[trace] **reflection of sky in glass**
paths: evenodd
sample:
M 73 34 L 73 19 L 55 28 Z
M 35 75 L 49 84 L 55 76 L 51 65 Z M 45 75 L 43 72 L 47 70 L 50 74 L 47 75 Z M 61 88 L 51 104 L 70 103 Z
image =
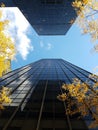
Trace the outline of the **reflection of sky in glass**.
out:
M 34 79 L 32 82 L 28 79 L 29 75 L 25 76 L 24 74 L 24 78 L 19 77 L 18 80 L 20 80 L 20 82 L 17 82 L 17 79 L 16 81 L 12 81 L 7 87 L 11 87 L 12 88 L 11 91 L 16 90 L 8 97 L 11 99 L 11 103 L 9 104 L 4 104 L 4 106 L 18 106 L 22 103 L 20 102 L 23 102 L 21 106 L 21 110 L 24 108 L 28 100 L 31 95 L 32 91 L 33 91 L 35 86 L 38 81 L 36 82 Z
M 93 80 L 89 80 L 88 78 L 90 74 L 90 73 L 71 64 L 65 61 L 58 59 L 60 60 L 40 60 L 31 65 L 31 68 L 30 65 L 22 69 L 21 67 L 19 70 L 14 71 L 11 73 L 5 74 L 7 75 L 2 78 L 4 79 L 1 79 L 0 86 L 2 85 L 11 88 L 11 92 L 10 99 L 12 100 L 11 104 L 3 104 L 6 106 L 17 106 L 21 105 L 23 107 L 20 109 L 23 109 L 29 99 L 30 95 L 31 97 L 32 92 L 35 88 L 38 83 L 39 86 L 39 81 L 60 81 L 58 82 L 62 81 L 66 83 L 72 83 L 74 78 L 78 78 L 82 81 L 86 82 L 87 80 L 91 82 L 89 83 L 93 83 Z M 30 69 L 27 69 L 28 68 Z
M 39 69 L 37 65 L 40 63 L 38 62 L 39 63 L 32 64 L 19 69 L 20 70 L 16 70 L 11 73 L 9 73 L 2 78 L 0 83 L 0 87 L 2 85 L 11 88 L 11 91 L 12 95 L 11 93 L 10 98 L 12 102 L 9 104 L 4 104 L 4 106 L 17 106 L 21 105 L 21 109 L 23 109 L 25 106 L 34 89 L 40 78 L 37 77 L 41 76 L 38 74 L 42 71 L 40 70 Z M 43 62 L 42 64 L 39 65 L 42 66 L 43 66 Z

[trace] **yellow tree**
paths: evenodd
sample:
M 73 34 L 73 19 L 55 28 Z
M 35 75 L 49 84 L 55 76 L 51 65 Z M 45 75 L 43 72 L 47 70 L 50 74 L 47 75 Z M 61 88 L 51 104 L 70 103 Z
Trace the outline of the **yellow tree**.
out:
M 10 69 L 11 64 L 10 66 L 11 61 L 14 57 L 15 53 L 15 46 L 12 40 L 11 41 L 11 37 L 6 33 L 6 26 L 7 28 L 9 21 L 7 20 L 3 20 L 2 22 L 2 13 L 0 10 L 0 77 L 5 73 L 11 70 Z M 0 90 L 0 110 L 5 108 L 2 106 L 6 103 L 10 103 L 11 101 L 10 97 L 9 99 L 10 89 L 8 88 L 3 86 Z M 2 3 L 1 2 L 1 7 L 5 7 L 6 6 Z
M 72 4 L 72 5 L 74 8 L 76 12 L 78 17 L 76 21 L 76 22 L 79 26 L 81 29 L 83 34 L 89 34 L 93 43 L 95 43 L 94 48 L 95 51 L 98 52 L 98 46 L 97 42 L 98 38 L 98 0 L 75 0 Z
M 91 115 L 93 120 L 90 125 L 89 127 L 92 128 L 98 128 L 98 76 L 94 75 L 90 75 L 90 79 L 91 78 L 96 81 L 95 82 L 92 86 L 88 83 L 90 82 L 82 83 L 80 80 L 76 79 L 75 78 L 72 84 L 64 84 L 62 85 L 62 89 L 66 91 L 64 92 L 63 90 L 63 93 L 57 96 L 58 99 L 62 101 L 66 101 L 66 105 L 67 109 L 66 110 L 66 114 L 73 115 L 77 113 L 80 114 L 80 117 L 84 117 L 90 114 Z M 89 34 L 91 38 L 92 42 L 94 42 L 96 43 L 98 39 L 98 0 L 75 0 L 72 4 L 76 12 L 78 17 L 76 21 L 76 22 L 79 26 L 81 29 L 83 34 Z M 94 50 L 98 52 L 98 44 L 95 44 L 94 46 Z M 71 23 L 73 23 L 74 22 L 72 18 Z
M 93 81 L 94 79 L 96 83 L 93 84 L 91 88 L 90 85 L 87 81 L 87 83 L 83 83 L 79 80 L 78 79 L 74 79 L 73 83 L 71 84 L 64 84 L 62 85 L 62 89 L 63 89 L 66 91 L 61 94 L 57 96 L 58 99 L 62 101 L 66 101 L 67 105 L 65 106 L 67 106 L 66 110 L 66 114 L 73 115 L 77 113 L 80 114 L 80 117 L 78 118 L 82 117 L 82 118 L 90 114 L 93 120 L 90 125 L 89 127 L 91 128 L 95 128 L 98 127 L 98 81 L 96 81 L 96 79 L 98 80 L 98 76 L 96 77 L 95 75 L 91 75 L 90 78 L 93 78 Z M 73 107 L 74 106 L 76 107 Z
M 6 87 L 2 87 L 2 89 L 0 91 L 0 110 L 4 109 L 3 105 L 6 103 L 11 103 L 11 100 L 8 95 L 9 95 L 10 91 L 10 89 Z
M 0 19 L 0 77 L 5 73 L 9 71 L 10 69 L 10 63 L 13 58 L 14 58 L 15 52 L 15 46 L 11 38 L 6 32 L 9 21 L 7 20 L 2 20 L 1 17 L 2 19 L 2 12 L 0 12 L 0 17 L 1 21 Z

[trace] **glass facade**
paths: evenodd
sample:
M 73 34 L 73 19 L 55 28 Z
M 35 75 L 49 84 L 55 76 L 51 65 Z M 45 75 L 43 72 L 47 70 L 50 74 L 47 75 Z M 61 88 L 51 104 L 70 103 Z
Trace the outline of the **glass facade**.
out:
M 57 99 L 57 95 L 61 93 L 62 93 L 61 87 L 63 83 L 71 83 L 73 82 L 73 78 L 78 78 L 85 83 L 87 79 L 88 80 L 93 84 L 95 82 L 94 80 L 89 78 L 90 73 L 89 72 L 78 67 L 64 60 L 60 59 L 43 59 L 36 62 L 30 64 L 21 68 L 15 70 L 3 76 L 0 80 L 0 87 L 5 86 L 11 88 L 11 93 L 10 97 L 12 101 L 11 104 L 4 104 L 5 108 L 5 110 L 0 113 L 0 130 L 88 130 L 88 128 L 86 124 L 89 123 L 90 117 L 89 119 L 85 119 L 86 121 L 81 120 L 83 119 L 77 119 L 77 116 L 71 117 L 65 114 L 66 106 L 66 102 L 62 102 Z
M 29 0 L 29 3 L 28 0 L 2 0 L 1 2 L 5 3 L 6 7 L 11 7 L 15 6 L 19 8 L 26 18 L 30 23 L 37 33 L 39 35 L 65 35 L 71 26 L 71 25 L 70 21 L 76 18 L 76 14 L 74 9 L 71 4 L 72 4 L 73 0 Z

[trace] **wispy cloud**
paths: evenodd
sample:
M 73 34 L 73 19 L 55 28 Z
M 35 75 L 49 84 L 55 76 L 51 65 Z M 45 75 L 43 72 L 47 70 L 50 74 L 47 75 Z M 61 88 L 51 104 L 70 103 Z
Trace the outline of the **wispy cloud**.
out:
M 27 56 L 29 53 L 29 52 L 34 50 L 33 46 L 30 45 L 30 39 L 27 38 L 26 35 L 25 35 L 20 32 L 19 35 L 21 37 L 20 42 L 21 43 L 17 45 L 17 50 L 21 55 L 24 60 L 26 60 Z
M 43 41 L 40 41 L 40 47 L 42 47 L 43 49 L 44 45 Z
M 51 50 L 52 46 L 51 42 L 50 44 L 49 42 L 47 45 L 47 50 Z
M 3 19 L 8 19 L 10 21 L 9 26 L 9 30 L 8 30 L 10 34 L 13 38 L 13 39 L 15 42 L 16 47 L 18 54 L 20 54 L 23 59 L 26 60 L 27 56 L 30 52 L 34 50 L 34 48 L 31 44 L 31 41 L 29 37 L 28 36 L 29 28 L 30 26 L 28 22 L 24 16 L 23 15 L 18 8 L 14 7 L 16 8 L 2 8 L 3 12 Z
M 40 43 L 40 47 L 45 49 L 46 50 L 51 50 L 53 46 L 51 43 L 46 43 L 41 40 Z

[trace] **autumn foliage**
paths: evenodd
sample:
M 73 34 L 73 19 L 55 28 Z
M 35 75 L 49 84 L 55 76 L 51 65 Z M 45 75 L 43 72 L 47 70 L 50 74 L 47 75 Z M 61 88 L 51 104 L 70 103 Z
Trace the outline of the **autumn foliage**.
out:
M 8 20 L 2 20 L 2 11 L 0 11 L 0 77 L 5 73 L 9 71 L 10 71 L 10 67 L 11 65 L 10 63 L 13 58 L 14 58 L 15 54 L 15 46 L 10 36 L 7 32 L 7 29 L 9 22 Z M 6 87 L 3 86 L 0 90 L 0 110 L 4 109 L 4 104 L 11 103 L 11 99 L 9 97 L 10 89 Z M 5 6 L 2 2 L 0 5 L 1 7 L 5 7 Z
M 11 100 L 8 95 L 10 91 L 10 89 L 6 87 L 5 88 L 4 85 L 0 91 L 0 110 L 5 108 L 4 107 L 3 105 L 6 103 L 11 103 Z
M 83 83 L 79 80 L 78 79 L 74 79 L 73 83 L 71 84 L 64 84 L 63 83 L 62 88 L 64 91 L 63 93 L 57 96 L 58 99 L 62 101 L 65 101 L 67 104 L 66 114 L 73 115 L 77 113 L 80 113 L 80 116 L 78 117 L 82 117 L 82 118 L 89 115 L 90 114 L 93 120 L 90 125 L 89 127 L 91 128 L 95 128 L 98 127 L 98 82 L 94 83 L 91 87 L 89 83 Z M 89 77 L 92 78 L 94 78 L 94 76 Z M 73 110 L 73 106 L 75 106 L 74 108 Z
M 14 58 L 15 52 L 15 46 L 11 38 L 7 32 L 7 30 L 6 32 L 9 22 L 8 20 L 2 20 L 2 12 L 0 12 L 0 78 L 4 72 L 5 73 L 9 70 L 10 66 L 10 61 Z
M 82 31 L 83 34 L 89 34 L 91 38 L 91 41 L 96 44 L 94 44 L 94 49 L 97 53 L 98 51 L 98 43 L 97 45 L 98 37 L 98 0 L 75 0 L 72 4 L 72 5 L 74 8 L 76 12 L 78 17 L 76 21 L 76 22 L 79 26 Z

